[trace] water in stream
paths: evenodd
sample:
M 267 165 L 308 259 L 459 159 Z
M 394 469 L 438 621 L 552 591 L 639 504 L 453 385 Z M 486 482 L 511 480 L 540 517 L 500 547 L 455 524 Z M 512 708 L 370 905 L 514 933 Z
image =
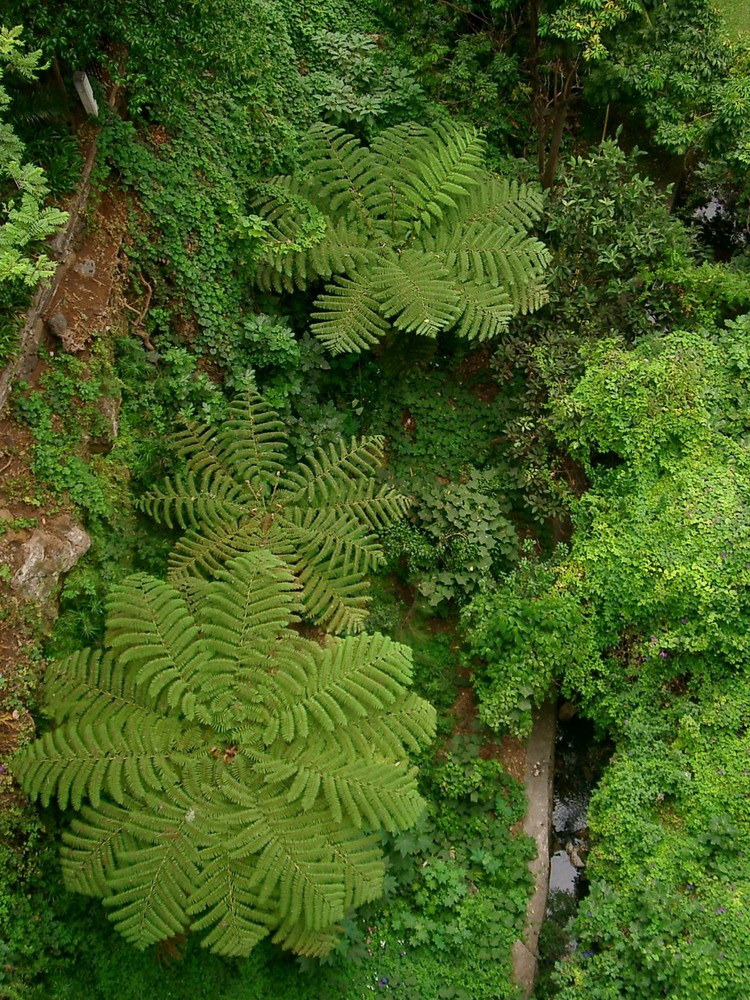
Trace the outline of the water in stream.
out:
M 570 720 L 558 722 L 555 756 L 554 793 L 552 824 L 553 833 L 547 918 L 543 927 L 539 945 L 540 951 L 539 979 L 534 996 L 543 1000 L 554 996 L 549 977 L 555 962 L 571 945 L 565 926 L 575 912 L 578 902 L 588 891 L 585 864 L 588 847 L 587 813 L 591 794 L 611 754 L 611 745 L 596 741 L 593 723 L 575 716 Z

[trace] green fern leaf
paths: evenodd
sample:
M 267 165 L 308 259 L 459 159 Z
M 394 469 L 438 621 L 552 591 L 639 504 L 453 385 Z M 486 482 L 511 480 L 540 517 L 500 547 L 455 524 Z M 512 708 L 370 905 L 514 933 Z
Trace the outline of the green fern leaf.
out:
M 252 887 L 255 871 L 253 866 L 235 859 L 218 849 L 204 849 L 201 860 L 203 867 L 199 884 L 191 896 L 187 912 L 192 915 L 204 914 L 191 920 L 191 931 L 209 930 L 201 945 L 224 957 L 246 957 L 260 940 L 267 936 L 270 928 L 277 924 L 274 908 L 262 908 Z
M 404 250 L 397 261 L 389 261 L 381 265 L 373 276 L 373 281 L 381 311 L 400 330 L 434 338 L 441 330 L 450 328 L 459 316 L 458 298 L 450 281 L 450 274 L 439 260 L 429 257 L 416 249 Z
M 312 316 L 315 334 L 332 354 L 361 351 L 372 346 L 380 341 L 389 328 L 386 318 L 380 314 L 380 305 L 375 293 L 371 277 L 367 277 L 357 272 L 353 278 L 338 276 L 333 284 L 326 285 L 325 293 L 316 298 Z

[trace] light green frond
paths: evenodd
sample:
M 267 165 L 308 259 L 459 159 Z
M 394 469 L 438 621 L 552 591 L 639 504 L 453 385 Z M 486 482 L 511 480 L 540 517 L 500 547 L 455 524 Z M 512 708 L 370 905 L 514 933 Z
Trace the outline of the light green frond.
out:
M 492 338 L 507 330 L 510 320 L 516 312 L 509 294 L 504 287 L 488 284 L 478 284 L 472 281 L 466 281 L 457 288 L 463 309 L 456 327 L 457 334 L 465 339 L 481 341 Z
M 292 950 L 295 954 L 313 958 L 322 958 L 328 955 L 339 942 L 343 928 L 338 925 L 319 930 L 309 929 L 301 922 L 293 925 L 286 923 L 281 926 L 272 939 L 273 943 L 279 945 L 286 950 Z
M 321 742 L 319 752 L 324 755 L 331 748 L 331 752 L 338 752 L 347 760 L 378 761 L 392 761 L 407 760 L 409 752 L 418 753 L 430 744 L 435 734 L 435 711 L 430 703 L 411 692 L 399 700 L 390 711 L 351 717 L 345 728 L 340 728 Z
M 169 580 L 183 588 L 189 589 L 189 581 L 214 576 L 231 560 L 262 544 L 258 520 L 246 521 L 242 525 L 232 522 L 214 527 L 207 522 L 199 529 L 190 529 L 177 542 L 169 557 Z
M 319 729 L 330 734 L 340 725 L 348 725 L 350 721 L 386 710 L 403 694 L 403 686 L 411 681 L 411 653 L 407 648 L 380 634 L 370 635 L 364 634 L 329 643 L 305 681 L 304 694 L 296 695 L 291 703 L 284 685 L 283 666 L 276 680 L 278 733 L 288 744 L 295 740 L 306 740 L 310 732 Z
M 287 458 L 287 440 L 283 422 L 262 396 L 250 388 L 236 398 L 230 406 L 228 420 L 222 424 L 216 433 L 219 457 L 232 472 L 238 482 L 250 488 L 254 498 L 262 498 L 273 483 L 277 474 L 283 469 Z
M 372 180 L 367 192 L 368 205 L 377 205 L 381 215 L 389 215 L 388 196 L 383 181 L 389 179 L 394 194 L 396 218 L 410 224 L 415 231 L 441 220 L 446 210 L 452 208 L 474 188 L 482 171 L 485 144 L 476 128 L 461 123 L 445 122 L 430 129 L 407 123 L 384 130 L 372 143 L 372 152 L 383 165 L 380 179 Z
M 476 223 L 480 223 L 492 229 L 509 227 L 520 232 L 526 232 L 538 222 L 544 210 L 545 195 L 537 185 L 529 185 L 506 179 L 484 172 L 481 176 L 481 183 L 471 189 L 465 198 L 461 199 L 454 210 L 448 213 L 446 218 L 448 235 L 457 228 Z
M 208 654 L 199 641 L 200 633 L 182 595 L 169 584 L 142 573 L 128 578 L 112 590 L 107 602 L 108 615 L 105 642 L 113 650 L 123 667 L 130 667 L 130 680 L 135 688 L 145 687 L 151 704 L 165 712 L 177 710 L 188 719 L 195 717 L 196 699 L 202 681 L 201 674 L 206 670 Z
M 312 620 L 333 632 L 360 631 L 367 617 L 367 609 L 370 601 L 368 584 L 364 577 L 368 565 L 373 566 L 382 558 L 379 546 L 364 528 L 352 525 L 349 519 L 337 517 L 331 512 L 310 512 L 303 514 L 293 511 L 293 516 L 277 523 L 277 531 L 284 535 L 284 542 L 276 545 L 277 551 L 286 547 L 286 559 L 301 590 L 301 597 L 307 614 Z
M 211 653 L 240 661 L 257 656 L 278 640 L 279 634 L 299 618 L 295 612 L 301 609 L 297 593 L 298 587 L 287 565 L 271 552 L 259 548 L 229 562 L 224 570 L 219 571 L 217 580 L 210 583 L 204 593 L 200 609 L 202 619 L 206 622 L 202 630 Z
M 285 478 L 284 489 L 290 492 L 289 501 L 298 504 L 303 501 L 309 505 L 319 506 L 329 502 L 332 497 L 338 502 L 342 486 L 347 494 L 351 487 L 362 490 L 382 465 L 384 449 L 384 440 L 380 435 L 356 440 L 332 442 L 327 448 L 317 448 L 296 467 L 288 472 Z
M 261 907 L 252 885 L 255 870 L 254 866 L 231 857 L 219 849 L 202 852 L 202 870 L 199 883 L 193 892 L 188 905 L 188 913 L 193 916 L 191 927 L 192 931 L 210 930 L 201 942 L 202 946 L 226 957 L 247 957 L 258 942 L 268 935 L 270 928 L 276 926 L 278 918 L 272 907 Z
M 321 929 L 343 918 L 345 894 L 341 869 L 332 859 L 332 851 L 326 846 L 324 851 L 319 837 L 311 837 L 308 831 L 295 820 L 294 824 L 274 823 L 277 833 L 273 840 L 264 850 L 258 860 L 253 888 L 257 890 L 261 905 L 273 895 L 278 895 L 280 910 L 290 922 L 302 921 L 308 928 Z
M 382 896 L 385 867 L 377 836 L 348 828 L 344 828 L 331 839 L 332 856 L 337 867 L 342 874 L 344 891 L 343 904 L 344 914 L 354 907 Z M 299 954 L 321 957 L 328 953 L 339 939 L 341 928 L 335 925 L 311 931 L 302 918 L 293 926 L 290 921 L 282 922 L 274 938 L 274 942 Z
M 346 273 L 371 266 L 377 258 L 359 226 L 344 217 L 329 221 L 326 237 L 307 251 L 310 268 L 316 277 L 328 279 L 333 275 Z
M 380 312 L 380 307 L 371 278 L 355 271 L 352 277 L 337 276 L 332 284 L 326 285 L 325 293 L 315 299 L 311 328 L 314 334 L 332 354 L 351 352 L 357 353 L 378 343 L 389 329 L 389 324 Z
M 357 761 L 353 763 L 327 767 L 301 765 L 287 795 L 287 802 L 298 801 L 303 811 L 311 808 L 321 793 L 333 818 L 339 825 L 345 819 L 356 828 L 376 829 L 381 828 L 391 832 L 407 829 L 415 824 L 424 811 L 425 805 L 416 788 L 416 768 L 379 762 Z
M 388 260 L 372 273 L 372 283 L 381 312 L 399 330 L 421 336 L 436 337 L 441 330 L 450 328 L 455 322 L 459 314 L 459 301 L 451 281 L 451 275 L 440 260 L 415 248 L 403 251 L 397 260 Z
M 180 782 L 179 767 L 182 745 L 182 730 L 178 723 L 140 706 L 113 706 L 94 723 L 81 725 L 75 717 L 19 751 L 14 758 L 14 771 L 27 794 L 39 798 L 47 806 L 54 794 L 62 810 L 69 804 L 80 810 L 84 798 L 89 798 L 94 806 L 98 806 L 105 791 L 117 802 L 123 802 L 127 793 L 142 795 L 149 789 L 163 790 Z
M 141 949 L 185 931 L 189 923 L 187 905 L 200 875 L 200 855 L 191 835 L 191 813 L 182 807 L 160 803 L 158 822 L 150 824 L 152 831 L 150 842 L 135 842 L 127 848 L 118 850 L 116 857 L 117 867 L 106 876 L 110 894 L 103 899 L 110 917 L 121 934 L 136 947 Z
M 127 705 L 138 705 L 148 708 L 150 704 L 147 693 L 136 691 L 129 673 L 119 661 L 109 652 L 104 653 L 100 650 L 83 649 L 60 661 L 52 661 L 46 668 L 44 679 L 44 690 L 47 714 L 57 722 L 61 722 L 69 715 L 73 714 L 82 725 L 97 720 L 101 712 L 108 711 L 110 706 Z
M 95 810 L 85 805 L 80 812 L 80 818 L 73 819 L 69 830 L 62 832 L 61 862 L 64 884 L 68 890 L 90 896 L 103 897 L 109 892 L 107 881 L 108 874 L 115 870 L 117 853 L 132 846 L 132 839 L 126 834 L 130 811 L 107 802 L 101 802 Z
M 350 218 L 355 219 L 360 228 L 367 230 L 373 226 L 371 216 L 362 194 L 363 181 L 367 174 L 369 162 L 369 151 L 356 138 L 337 127 L 323 123 L 317 123 L 308 132 L 300 144 L 300 160 L 308 176 L 314 178 L 314 202 L 331 215 L 342 212 Z
M 165 481 L 163 488 L 156 488 L 144 496 L 142 506 L 157 522 L 165 524 L 169 527 L 198 528 L 205 523 L 235 523 L 242 515 L 245 508 L 247 492 L 243 486 L 239 485 L 218 466 L 204 471 L 196 475 L 189 467 L 184 474 Z
M 501 261 L 501 274 L 504 285 L 508 290 L 516 311 L 524 315 L 538 309 L 548 301 L 548 292 L 542 276 L 546 266 L 546 252 L 542 244 L 535 240 L 527 240 L 523 241 L 519 240 L 513 245 L 509 245 Z

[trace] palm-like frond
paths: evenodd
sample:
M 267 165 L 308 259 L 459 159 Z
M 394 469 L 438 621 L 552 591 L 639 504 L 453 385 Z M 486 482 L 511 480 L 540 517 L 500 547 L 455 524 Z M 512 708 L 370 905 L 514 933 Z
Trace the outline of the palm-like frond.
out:
M 375 535 L 404 514 L 408 502 L 388 486 L 377 484 L 375 475 L 382 458 L 382 439 L 373 438 L 320 448 L 292 470 L 282 465 L 286 443 L 279 419 L 256 392 L 234 406 L 228 423 L 209 434 L 191 425 L 180 437 L 187 470 L 145 497 L 144 506 L 158 520 L 189 529 L 176 546 L 171 559 L 171 581 L 181 583 L 194 576 L 212 577 L 229 559 L 262 546 L 279 555 L 292 568 L 306 614 L 335 631 L 360 629 L 366 616 L 368 600 L 364 576 L 379 563 L 382 554 Z
M 140 949 L 191 927 L 209 932 L 203 944 L 226 956 L 246 955 L 265 934 L 305 954 L 323 954 L 335 942 L 337 925 L 349 909 L 381 893 L 385 867 L 374 830 L 402 831 L 416 821 L 423 808 L 413 769 L 406 762 L 406 746 L 421 748 L 434 732 L 435 711 L 406 688 L 411 680 L 410 652 L 382 635 L 361 635 L 329 640 L 325 648 L 292 630 L 298 606 L 295 578 L 284 562 L 269 551 L 257 550 L 230 561 L 191 603 L 175 587 L 139 574 L 124 581 L 109 603 L 105 654 L 81 652 L 60 663 L 48 689 L 61 701 L 59 726 L 17 754 L 13 767 L 28 793 L 81 810 L 64 839 L 62 858 L 66 886 L 102 898 L 113 922 Z M 338 452 L 338 466 L 320 457 L 291 485 L 314 499 L 330 479 L 370 466 L 372 452 Z

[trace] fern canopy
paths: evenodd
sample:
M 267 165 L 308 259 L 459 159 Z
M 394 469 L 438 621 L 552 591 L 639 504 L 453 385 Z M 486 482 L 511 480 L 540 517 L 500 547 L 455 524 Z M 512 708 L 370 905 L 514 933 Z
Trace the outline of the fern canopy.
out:
M 409 502 L 391 488 L 377 482 L 375 475 L 382 460 L 383 439 L 352 440 L 316 450 L 293 469 L 286 466 L 286 439 L 281 421 L 260 395 L 250 390 L 232 405 L 229 420 L 216 431 L 189 424 L 176 441 L 186 470 L 146 496 L 143 505 L 156 520 L 186 529 L 171 556 L 170 581 L 180 585 L 196 578 L 210 578 L 232 558 L 261 546 L 284 560 L 299 587 L 305 614 L 332 632 L 358 632 L 367 616 L 369 600 L 365 576 L 383 560 L 376 534 L 404 514 Z
M 189 928 L 208 931 L 203 944 L 223 956 L 245 956 L 264 935 L 302 954 L 322 955 L 335 943 L 337 924 L 349 909 L 382 894 L 384 869 L 377 830 L 403 830 L 415 823 L 424 808 L 407 752 L 427 744 L 434 732 L 434 709 L 406 689 L 411 679 L 410 651 L 380 634 L 328 639 L 325 649 L 292 629 L 301 608 L 295 579 L 282 559 L 259 549 L 235 558 L 194 596 L 145 575 L 132 576 L 114 590 L 109 601 L 105 651 L 84 650 L 49 668 L 45 697 L 57 726 L 15 756 L 14 770 L 28 794 L 80 811 L 63 837 L 62 864 L 67 888 L 103 899 L 110 918 L 129 941 L 141 949 Z
M 301 147 L 299 175 L 274 177 L 261 191 L 255 209 L 268 220 L 270 243 L 258 264 L 257 280 L 265 290 L 290 291 L 323 279 L 329 283 L 315 301 L 312 330 L 332 353 L 357 352 L 377 344 L 391 327 L 401 332 L 434 338 L 442 330 L 453 329 L 464 338 L 480 341 L 502 334 L 513 315 L 534 311 L 547 300 L 543 278 L 550 259 L 545 246 L 527 233 L 542 211 L 542 194 L 536 188 L 497 178 L 483 168 L 484 143 L 475 128 L 457 123 L 438 125 L 431 129 L 408 123 L 384 130 L 368 149 L 354 137 L 333 126 L 319 123 L 310 130 Z M 300 228 L 310 211 L 325 221 L 325 233 L 317 243 L 302 245 Z M 300 215 L 300 204 L 307 205 L 307 213 Z

